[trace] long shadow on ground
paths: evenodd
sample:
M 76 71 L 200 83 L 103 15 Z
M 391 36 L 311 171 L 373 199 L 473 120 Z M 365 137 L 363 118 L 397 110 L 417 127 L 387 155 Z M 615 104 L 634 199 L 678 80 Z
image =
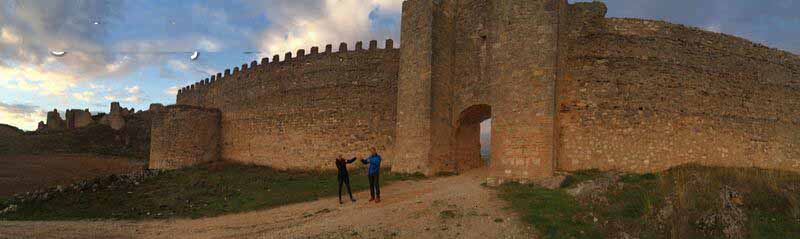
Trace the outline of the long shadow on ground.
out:
M 63 190 L 50 192 L 46 200 L 30 200 L 25 202 L 9 199 L 0 199 L 0 209 L 12 204 L 17 205 L 17 211 L 0 215 L 0 220 L 65 220 L 88 219 L 143 219 L 166 218 L 197 218 L 269 208 L 289 204 L 314 200 L 324 197 L 337 195 L 337 181 L 335 172 L 297 172 L 276 170 L 268 167 L 227 163 L 211 163 L 181 170 L 161 172 L 140 180 L 121 180 L 112 176 L 96 180 L 80 187 L 67 187 Z M 351 185 L 354 191 L 367 189 L 369 185 L 363 169 L 357 168 L 351 170 Z M 385 173 L 380 177 L 383 184 L 393 181 L 420 179 L 425 176 Z

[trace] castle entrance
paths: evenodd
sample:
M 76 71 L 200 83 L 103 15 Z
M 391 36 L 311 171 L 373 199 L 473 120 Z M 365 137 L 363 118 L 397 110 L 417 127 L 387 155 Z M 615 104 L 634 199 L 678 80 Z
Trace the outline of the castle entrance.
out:
M 481 104 L 468 107 L 461 112 L 456 126 L 454 151 L 452 155 L 455 163 L 454 168 L 456 172 L 462 172 L 481 167 L 489 166 L 490 161 L 488 153 L 490 149 L 489 147 L 490 127 L 491 109 L 490 105 Z

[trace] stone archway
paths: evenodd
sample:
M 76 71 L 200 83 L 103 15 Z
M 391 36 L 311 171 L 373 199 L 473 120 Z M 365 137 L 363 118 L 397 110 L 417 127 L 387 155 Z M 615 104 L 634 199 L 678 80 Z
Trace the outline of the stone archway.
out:
M 440 172 L 470 167 L 470 160 L 479 157 L 479 118 L 492 117 L 489 177 L 492 184 L 510 180 L 523 180 L 553 176 L 557 150 L 556 111 L 557 80 L 560 59 L 558 54 L 559 10 L 567 1 L 536 0 L 524 1 L 503 1 L 420 0 L 404 2 L 401 29 L 400 67 L 398 72 L 397 113 L 395 133 L 396 164 L 392 164 L 392 171 L 413 173 L 420 172 L 430 175 Z
M 454 136 L 454 145 L 452 154 L 454 165 L 454 171 L 458 172 L 462 172 L 484 166 L 485 164 L 481 157 L 481 153 L 480 132 L 481 134 L 480 124 L 491 117 L 491 106 L 483 104 L 479 104 L 468 107 L 462 111 L 456 124 L 456 128 Z

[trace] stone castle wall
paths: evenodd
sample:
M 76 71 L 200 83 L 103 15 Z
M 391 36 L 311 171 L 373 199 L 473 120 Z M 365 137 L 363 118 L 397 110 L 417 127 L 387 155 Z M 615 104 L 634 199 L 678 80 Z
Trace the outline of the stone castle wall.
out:
M 273 166 L 277 168 L 331 169 L 330 160 L 337 155 L 363 156 L 369 146 L 376 145 L 394 171 L 434 173 L 444 171 L 460 171 L 479 166 L 478 123 L 492 117 L 491 173 L 495 178 L 524 180 L 552 175 L 554 170 L 611 169 L 639 172 L 659 171 L 680 164 L 694 162 L 711 165 L 773 168 L 800 171 L 800 57 L 758 45 L 742 39 L 659 21 L 605 18 L 606 8 L 603 3 L 568 3 L 564 0 L 410 0 L 404 2 L 401 27 L 402 49 L 379 49 L 373 40 L 367 49 L 348 50 L 345 44 L 335 54 L 329 44 L 323 52 L 315 48 L 280 61 L 278 56 L 225 71 L 179 91 L 176 103 L 220 110 L 220 154 L 222 159 Z
M 573 32 L 565 34 L 567 45 L 562 53 L 564 75 L 559 80 L 559 126 L 560 144 L 557 168 L 568 171 L 593 168 L 643 172 L 660 171 L 676 165 L 694 162 L 708 165 L 771 168 L 800 171 L 800 57 L 781 51 L 767 48 L 739 38 L 659 21 L 631 19 L 604 19 L 605 7 L 600 4 L 582 4 L 576 10 L 579 16 L 572 27 Z
M 56 130 L 64 129 L 67 127 L 65 122 L 61 117 L 56 108 L 51 112 L 47 112 L 47 116 L 46 121 L 47 129 Z
M 229 70 L 181 90 L 177 97 L 177 103 L 218 109 L 222 112 L 221 159 L 265 165 L 283 169 L 295 168 L 306 169 L 331 169 L 331 160 L 341 153 L 347 157 L 364 157 L 370 146 L 377 146 L 384 158 L 393 158 L 397 93 L 396 83 L 399 66 L 399 50 L 395 49 L 390 39 L 379 47 L 377 41 L 371 41 L 367 47 L 358 42 L 353 50 L 343 43 L 338 46 L 336 53 L 330 44 L 322 51 L 314 47 L 307 55 L 303 49 L 293 56 L 288 52 L 282 62 L 277 55 L 271 60 L 264 58 L 260 65 L 256 62 Z M 391 166 L 392 160 L 387 160 L 383 166 Z
M 184 105 L 176 105 L 163 108 L 153 116 L 150 132 L 150 158 L 148 168 L 153 169 L 175 169 L 206 162 L 214 161 L 219 159 L 220 146 L 219 146 L 221 130 L 220 125 L 220 110 Z
M 83 110 L 75 109 L 67 110 L 65 114 L 66 118 L 66 127 L 69 129 L 81 128 L 89 125 L 94 122 L 91 114 L 88 109 Z
M 406 164 L 400 170 L 410 172 L 463 171 L 480 164 L 479 122 L 492 117 L 491 171 L 494 178 L 525 178 L 552 174 L 554 167 L 554 93 L 553 88 L 556 76 L 556 41 L 558 1 L 541 0 L 537 1 L 491 1 L 469 0 L 447 1 L 417 0 L 404 2 L 402 33 L 403 37 L 398 104 L 398 152 L 408 152 L 397 160 Z M 421 150 L 426 154 L 416 154 L 414 150 Z

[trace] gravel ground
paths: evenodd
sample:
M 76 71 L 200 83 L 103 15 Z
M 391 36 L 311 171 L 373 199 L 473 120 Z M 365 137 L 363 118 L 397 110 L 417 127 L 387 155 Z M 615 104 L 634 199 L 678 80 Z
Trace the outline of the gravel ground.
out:
M 32 222 L 0 221 L 0 238 L 206 238 L 536 238 L 531 228 L 523 223 L 511 212 L 505 209 L 505 202 L 497 198 L 495 191 L 479 185 L 486 177 L 485 171 L 478 170 L 463 175 L 416 181 L 398 182 L 382 187 L 382 203 L 368 203 L 369 191 L 356 193 L 357 203 L 348 202 L 340 206 L 337 198 L 327 198 L 311 202 L 289 205 L 273 209 L 221 216 L 212 218 L 144 221 L 76 221 Z M 366 180 L 355 178 L 351 180 Z

